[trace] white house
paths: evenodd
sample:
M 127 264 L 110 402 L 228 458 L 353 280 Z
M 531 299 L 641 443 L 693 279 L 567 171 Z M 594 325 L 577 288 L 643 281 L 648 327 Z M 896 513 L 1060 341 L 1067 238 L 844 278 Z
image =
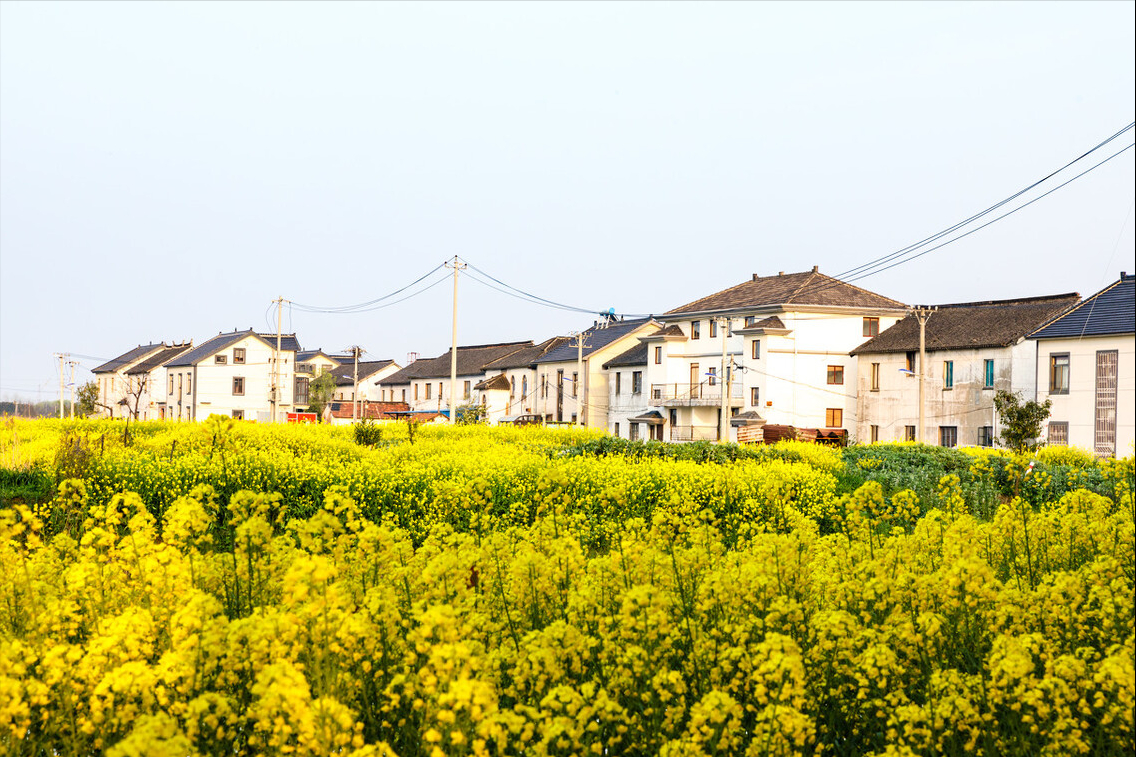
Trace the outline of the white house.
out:
M 169 345 L 162 343 L 140 345 L 93 369 L 99 392 L 97 413 L 98 417 L 132 417 L 136 415 L 140 420 L 155 416 L 150 410 L 151 396 L 157 394 L 152 386 L 154 372 L 166 358 L 154 364 L 153 358 L 168 355 L 171 349 L 182 349 L 189 345 Z
M 661 326 L 651 318 L 597 323 L 581 334 L 584 343 L 580 347 L 575 337 L 561 343 L 534 361 L 536 385 L 530 392 L 534 412 L 543 416 L 547 422 L 576 422 L 581 412 L 584 426 L 608 430 L 612 428 L 609 418 L 609 376 L 603 365 L 638 344 L 640 339 L 658 331 Z
M 648 342 L 641 340 L 637 344 L 603 364 L 608 390 L 608 432 L 618 437 L 632 439 L 651 439 L 662 440 L 665 421 L 663 413 L 649 408 L 649 393 L 645 388 L 649 348 Z
M 433 359 L 421 359 L 374 382 L 377 386 L 381 402 L 407 402 L 412 412 L 430 412 L 448 414 L 450 402 L 451 350 Z M 502 357 L 534 345 L 529 341 L 460 346 L 457 350 L 457 405 L 465 405 L 474 401 L 474 386 L 485 378 L 484 366 Z
M 183 420 L 203 420 L 213 413 L 245 420 L 272 421 L 274 412 L 277 420 L 284 420 L 286 413 L 294 410 L 293 397 L 295 358 L 300 349 L 295 334 L 283 335 L 280 340 L 279 371 L 274 371 L 277 365 L 277 334 L 260 334 L 251 329 L 220 334 L 166 363 L 167 417 Z
M 856 435 L 861 442 L 912 440 L 952 447 L 960 445 L 992 446 L 1000 431 L 993 401 L 997 390 L 1020 392 L 1025 399 L 1032 399 L 1037 391 L 1036 344 L 1025 339 L 1028 334 L 1080 302 L 1076 293 L 1030 298 L 941 305 L 931 311 L 924 324 L 927 366 L 919 366 L 919 322 L 914 313 L 851 351 L 858 364 L 858 405 Z M 924 427 L 919 434 L 919 373 L 924 375 Z
M 356 364 L 350 356 L 344 363 L 331 370 L 336 382 L 335 399 L 348 402 L 355 401 L 355 387 L 357 378 L 360 402 L 380 402 L 380 391 L 376 383 L 400 370 L 400 366 L 394 360 L 363 361 Z
M 1052 445 L 1068 444 L 1090 450 L 1099 457 L 1120 457 L 1133 454 L 1136 419 L 1136 277 L 1122 272 L 1119 279 L 1069 312 L 1031 334 L 1029 340 L 1036 348 L 1036 370 L 1039 380 L 1036 394 L 1038 401 L 1052 401 L 1046 432 L 1047 442 Z
M 535 413 L 535 400 L 537 389 L 537 378 L 536 361 L 548 354 L 552 350 L 568 342 L 569 337 L 557 336 L 535 345 L 520 349 L 486 364 L 483 368 L 486 378 L 474 386 L 476 394 L 475 400 L 484 408 L 487 421 L 497 423 L 506 418 L 519 415 Z
M 128 405 L 133 405 L 135 395 L 138 401 L 137 408 L 137 419 L 143 420 L 163 419 L 167 417 L 167 399 L 166 363 L 192 349 L 192 343 L 184 343 L 165 347 L 130 368 L 126 372 L 132 394 L 127 400 Z
M 863 341 L 900 320 L 907 310 L 903 303 L 824 275 L 815 267 L 810 271 L 762 277 L 754 274 L 750 280 L 672 310 L 659 317 L 666 328 L 645 340 L 648 346 L 646 377 L 650 408 L 664 416 L 664 436 L 672 441 L 718 440 L 723 393 L 732 419 L 730 438 L 745 440 L 744 426 L 769 424 L 826 430 L 832 436 L 842 436 L 856 427 L 856 396 L 857 364 L 848 353 Z M 729 378 L 728 387 L 722 383 L 723 367 Z

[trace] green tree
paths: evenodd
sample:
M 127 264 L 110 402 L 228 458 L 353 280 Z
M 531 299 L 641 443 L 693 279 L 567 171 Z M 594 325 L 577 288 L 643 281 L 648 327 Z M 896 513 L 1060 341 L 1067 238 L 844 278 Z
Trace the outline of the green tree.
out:
M 1019 453 L 1035 449 L 1039 446 L 1038 440 L 1041 434 L 1041 424 L 1050 416 L 1051 400 L 1047 399 L 1043 404 L 1032 400 L 1024 401 L 1020 392 L 1011 392 L 1000 390 L 995 393 L 994 403 L 1002 428 L 1000 436 L 1005 446 Z
M 311 382 L 309 386 L 309 411 L 317 414 L 321 420 L 325 406 L 332 400 L 336 386 L 335 377 L 329 372 L 325 372 Z
M 479 404 L 473 403 L 468 403 L 457 408 L 456 417 L 456 423 L 459 425 L 472 425 L 483 424 L 487 422 L 486 411 L 485 407 Z
M 98 406 L 99 390 L 98 385 L 95 381 L 91 381 L 79 387 L 77 391 L 76 414 L 82 417 L 87 417 L 95 413 Z

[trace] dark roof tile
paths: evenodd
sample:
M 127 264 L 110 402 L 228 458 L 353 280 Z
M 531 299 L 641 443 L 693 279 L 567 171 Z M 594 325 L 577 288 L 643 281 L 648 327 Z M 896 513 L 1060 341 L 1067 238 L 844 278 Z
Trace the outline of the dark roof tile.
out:
M 760 277 L 755 274 L 751 280 L 668 311 L 665 315 L 675 317 L 705 313 L 782 305 L 842 306 L 875 309 L 894 309 L 907 307 L 902 303 L 823 274 L 815 269 L 811 271 Z
M 1129 334 L 1136 332 L 1136 276 L 1122 273 L 1120 279 L 1086 300 L 1066 314 L 1031 334 L 1031 338 L 1057 338 L 1104 335 Z
M 619 321 L 603 326 L 595 326 L 584 332 L 585 340 L 585 346 L 582 351 L 584 358 L 653 321 L 645 318 L 623 321 Z M 575 340 L 571 340 L 556 347 L 534 362 L 537 364 L 575 361 L 579 355 Z
M 165 346 L 164 342 L 154 344 L 140 345 L 93 369 L 91 373 L 114 373 Z

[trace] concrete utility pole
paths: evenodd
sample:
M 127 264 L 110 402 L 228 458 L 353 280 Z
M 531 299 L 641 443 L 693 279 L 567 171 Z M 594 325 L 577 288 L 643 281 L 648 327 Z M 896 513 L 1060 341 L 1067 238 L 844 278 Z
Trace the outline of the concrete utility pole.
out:
M 355 344 L 351 349 L 354 359 L 354 369 L 353 378 L 354 382 L 353 397 L 353 422 L 358 420 L 359 397 L 358 394 L 358 366 L 359 358 L 362 348 Z
M 64 362 L 65 358 L 70 357 L 69 353 L 55 353 L 55 357 L 59 359 L 59 417 L 61 420 L 64 416 Z
M 74 420 L 75 400 L 75 384 L 74 380 L 75 366 L 79 365 L 78 361 L 72 360 L 68 360 L 69 372 L 69 380 L 68 384 L 70 391 L 70 418 Z
M 459 270 L 464 269 L 465 265 L 460 262 L 458 256 L 454 255 L 452 263 L 446 263 L 446 267 L 453 269 L 452 340 L 451 359 L 450 394 L 450 416 L 449 421 L 451 425 L 456 424 L 457 395 L 456 389 L 457 379 L 457 306 L 458 276 Z
M 282 337 L 282 305 L 285 301 L 282 296 L 276 299 L 277 309 L 277 335 L 275 352 L 273 364 L 271 396 L 271 422 L 274 423 L 278 422 L 280 362 L 280 358 Z
M 925 324 L 928 319 L 935 309 L 923 307 L 914 308 L 914 313 L 919 322 L 920 330 L 920 350 L 918 374 L 918 423 L 916 439 L 919 443 L 926 443 L 924 427 L 925 419 L 925 388 L 926 366 Z
M 721 317 L 717 319 L 722 336 L 721 372 L 719 380 L 721 394 L 721 403 L 719 427 L 719 443 L 723 444 L 729 442 L 729 426 L 728 399 L 726 379 L 728 367 L 727 339 L 730 323 L 729 317 Z
M 584 380 L 583 347 L 584 349 L 586 339 L 585 332 L 578 332 L 575 336 L 578 350 L 576 379 L 574 386 L 576 396 L 577 416 L 577 426 L 582 427 L 585 425 L 584 420 L 584 392 L 582 388 Z

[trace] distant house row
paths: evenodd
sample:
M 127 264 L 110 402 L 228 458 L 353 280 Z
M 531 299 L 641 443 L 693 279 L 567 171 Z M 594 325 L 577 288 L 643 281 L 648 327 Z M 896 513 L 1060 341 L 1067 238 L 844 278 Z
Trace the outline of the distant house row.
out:
M 1104 456 L 1128 453 L 1134 441 L 1136 338 L 1134 276 L 1126 275 L 1083 302 L 1077 293 L 1009 300 L 943 305 L 931 309 L 923 324 L 927 365 L 919 365 L 919 324 L 916 315 L 903 303 L 822 274 L 815 267 L 810 271 L 759 276 L 650 318 L 598 321 L 578 336 L 457 347 L 457 405 L 479 405 L 490 423 L 534 415 L 549 423 L 579 423 L 623 437 L 683 441 L 720 439 L 724 407 L 728 438 L 744 442 L 809 429 L 819 436 L 865 442 L 918 439 L 947 446 L 993 444 L 1000 431 L 992 397 L 1002 389 L 1054 404 L 1044 435 L 1051 444 L 1074 444 Z M 306 406 L 308 381 L 328 370 L 338 378 L 332 421 L 348 422 L 353 417 L 388 418 L 413 413 L 427 419 L 449 417 L 451 352 L 401 366 L 390 360 L 359 363 L 357 396 L 354 361 L 348 356 L 301 350 L 294 334 L 283 336 L 277 365 L 276 336 L 250 330 L 217 335 L 199 346 L 155 344 L 138 347 L 96 369 L 102 404 L 109 414 L 189 420 L 215 413 L 264 422 Z M 924 425 L 918 429 L 920 374 L 924 385 Z

